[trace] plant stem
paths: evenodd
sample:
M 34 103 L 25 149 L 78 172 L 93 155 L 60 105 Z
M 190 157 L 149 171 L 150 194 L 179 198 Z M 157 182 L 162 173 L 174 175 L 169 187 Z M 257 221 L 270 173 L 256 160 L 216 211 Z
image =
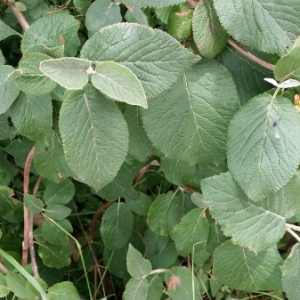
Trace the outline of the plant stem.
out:
M 291 228 L 287 227 L 286 226 L 286 231 L 290 233 L 298 242 L 300 242 L 300 238 Z
M 1 2 L 7 5 L 12 11 L 18 22 L 24 31 L 26 31 L 28 30 L 30 26 L 22 13 L 17 8 L 14 3 L 7 0 L 0 0 L 0 2 Z
M 202 0 L 198 2 L 197 2 L 194 0 L 186 0 L 186 4 L 191 8 L 194 9 L 197 5 L 198 3 L 202 3 Z
M 267 62 L 257 57 L 251 53 L 246 50 L 235 41 L 231 38 L 228 38 L 227 42 L 234 48 L 250 60 L 272 71 L 274 70 L 274 65 Z
M 292 229 L 292 230 L 300 232 L 300 227 L 292 224 L 287 223 L 286 226 L 286 228 Z
M 6 275 L 9 271 L 0 261 L 0 271 L 4 274 Z
M 28 248 L 30 243 L 29 241 L 30 229 L 32 232 L 32 224 L 33 214 L 27 209 L 25 205 L 24 206 L 24 236 L 22 248 L 23 248 L 22 259 L 22 265 L 23 267 L 27 265 L 28 257 Z M 29 190 L 29 178 L 31 162 L 33 157 L 35 153 L 35 149 L 33 146 L 32 148 L 27 156 L 24 168 L 23 190 L 24 197 L 28 194 Z

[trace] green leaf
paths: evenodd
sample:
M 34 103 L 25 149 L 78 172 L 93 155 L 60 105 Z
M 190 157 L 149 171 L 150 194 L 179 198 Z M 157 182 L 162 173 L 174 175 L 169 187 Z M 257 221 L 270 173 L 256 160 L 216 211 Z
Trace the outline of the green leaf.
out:
M 42 227 L 42 231 L 43 237 L 45 240 L 46 241 L 52 245 L 64 246 L 67 245 L 69 240 L 67 234 L 65 233 L 56 226 L 51 222 L 49 221 L 47 221 L 43 223 Z
M 162 236 L 155 233 L 148 228 L 145 232 L 144 235 L 145 249 L 146 257 L 150 257 L 149 258 L 163 251 L 167 245 L 168 241 L 168 236 Z
M 111 101 L 105 99 L 96 89 L 91 86 L 87 86 L 83 91 L 77 91 L 70 94 L 64 101 L 61 108 L 59 125 L 64 147 L 65 157 L 71 169 L 79 180 L 91 186 L 97 191 L 113 180 L 126 157 L 128 146 L 128 133 L 126 123 L 121 113 L 116 104 Z
M 273 290 L 279 292 L 281 291 L 281 272 L 279 267 L 282 265 L 282 260 L 276 249 L 270 248 L 263 252 L 257 254 L 251 251 L 233 244 L 229 240 L 217 248 L 214 255 L 214 261 L 213 274 L 219 282 L 226 284 L 229 288 L 242 290 L 248 292 L 253 292 L 261 290 Z
M 126 286 L 125 291 L 123 295 L 123 299 L 126 300 L 130 300 L 135 299 L 144 300 L 147 298 L 148 290 L 148 282 L 146 278 L 139 280 L 132 278 L 127 282 Z
M 0 67 L 0 92 L 1 96 L 0 109 L 0 115 L 6 112 L 11 105 L 17 97 L 19 93 L 19 89 L 17 87 L 15 83 L 15 79 L 17 75 L 14 68 L 12 66 L 4 65 Z
M 288 5 L 283 4 L 281 0 L 273 0 L 272 2 L 261 0 L 254 0 L 250 6 L 248 0 L 230 0 L 226 1 L 220 0 L 214 0 L 214 6 L 220 19 L 221 23 L 229 34 L 237 41 L 249 47 L 252 47 L 264 52 L 275 53 L 283 55 L 287 48 L 291 47 L 293 43 L 300 31 L 298 19 L 300 12 L 300 8 L 298 0 L 291 0 Z
M 234 49 L 227 46 L 220 54 L 218 58 L 231 74 L 237 86 L 238 91 L 240 98 L 242 104 L 244 104 L 250 99 L 257 95 L 270 89 L 270 84 L 264 80 L 264 78 L 273 77 L 273 73 L 269 70 L 258 65 L 246 58 L 240 53 Z M 250 52 L 256 56 L 264 60 L 269 61 L 270 57 L 265 54 L 263 56 L 261 52 L 256 51 L 253 49 L 249 49 Z
M 221 25 L 217 15 L 213 6 L 213 2 L 205 0 L 197 5 L 194 12 L 192 24 L 193 28 L 193 37 L 198 49 L 203 56 L 210 58 L 214 57 L 223 50 L 226 45 L 228 36 L 226 32 Z
M 3 40 L 10 36 L 15 35 L 19 35 L 17 36 L 22 37 L 22 35 L 10 27 L 6 25 L 3 21 L 0 21 L 0 40 Z
M 119 63 L 128 68 L 135 74 L 140 81 L 146 93 L 147 98 L 153 96 L 167 89 L 178 80 L 182 72 L 197 62 L 199 58 L 192 54 L 166 33 L 160 30 L 154 30 L 138 24 L 121 23 L 108 26 L 93 35 L 85 44 L 82 49 L 81 54 L 82 58 L 94 61 L 112 61 Z
M 162 7 L 164 6 L 175 5 L 186 1 L 182 0 L 122 0 L 118 2 L 125 4 L 140 7 Z
M 151 206 L 153 202 L 151 198 L 150 197 L 146 195 L 141 193 L 137 193 L 136 195 L 137 196 L 133 198 L 131 197 L 126 197 L 126 203 L 131 210 L 135 213 L 140 215 L 145 216 L 148 214 L 150 207 Z
M 0 217 L 12 223 L 17 223 L 21 220 L 18 219 L 18 206 L 22 206 L 22 204 L 14 204 L 11 198 L 12 197 L 14 193 L 13 192 L 10 188 L 2 186 L 3 187 L 0 187 Z
M 48 204 L 46 209 L 44 211 L 47 217 L 48 217 L 54 220 L 60 220 L 64 219 L 70 214 L 72 210 L 69 208 L 65 206 L 57 204 Z
M 43 201 L 39 199 L 32 195 L 27 194 L 27 195 L 24 196 L 24 203 L 26 207 L 30 212 L 35 213 L 39 213 L 43 210 L 44 206 L 44 205 Z
M 19 133 L 33 140 L 38 140 L 43 139 L 47 131 L 52 129 L 52 103 L 51 99 L 48 95 L 38 96 L 28 95 L 22 92 L 17 98 L 11 107 L 10 111 L 12 120 Z
M 227 152 L 229 169 L 234 178 L 245 192 L 247 196 L 255 201 L 261 200 L 269 194 L 279 189 L 289 181 L 295 172 L 300 162 L 300 152 L 295 149 L 300 148 L 300 141 L 297 134 L 300 130 L 300 119 L 297 111 L 288 99 L 280 96 L 273 98 L 269 93 L 265 93 L 250 100 L 234 117 L 229 127 L 228 134 L 228 148 Z
M 296 300 L 299 298 L 300 288 L 297 278 L 298 279 L 300 275 L 300 245 L 298 242 L 297 244 L 293 246 L 291 252 L 284 262 L 283 266 L 282 267 L 282 278 L 283 288 L 286 293 L 287 293 L 288 299 L 292 300 Z
M 93 85 L 108 97 L 118 101 L 127 103 L 131 105 L 136 105 L 140 106 L 144 108 L 148 108 L 147 100 L 145 94 L 144 90 L 140 82 L 136 76 L 131 70 L 124 66 L 120 64 L 113 62 L 104 62 L 98 64 L 95 69 L 95 73 L 91 76 L 91 81 Z
M 160 300 L 163 293 L 162 287 L 163 285 L 161 278 L 158 276 L 154 276 L 151 278 L 147 277 L 148 283 L 148 291 L 146 300 Z
M 196 250 L 205 249 L 209 231 L 209 224 L 204 212 L 199 208 L 195 208 L 184 216 L 179 224 L 176 225 L 172 233 L 171 232 L 171 237 L 174 241 L 177 249 L 178 250 L 178 254 L 184 257 L 191 253 L 192 253 L 194 246 Z
M 44 202 L 48 205 L 59 204 L 64 205 L 70 202 L 72 199 L 75 193 L 75 189 L 74 185 L 70 180 L 66 179 L 58 183 L 54 183 L 52 182 L 48 184 L 44 192 L 43 197 Z
M 73 0 L 73 4 L 76 9 L 76 10 L 80 13 L 78 14 L 85 15 L 88 8 L 89 8 L 90 4 L 89 0 Z
M 28 292 L 26 288 L 26 282 L 25 278 L 18 274 L 12 272 L 8 272 L 7 276 L 6 274 L 6 279 L 7 287 L 18 297 L 23 298 L 21 299 L 31 298 L 31 296 Z
M 300 47 L 298 46 L 293 49 L 286 55 L 280 59 L 278 61 L 275 66 L 274 71 L 274 75 L 276 79 L 276 80 L 281 81 L 292 78 L 293 79 L 300 80 L 300 66 L 299 62 L 300 56 Z
M 71 57 L 64 57 L 66 58 L 53 59 L 45 60 L 40 63 L 40 69 L 43 73 L 54 81 L 58 83 L 62 86 L 67 89 L 74 90 L 82 89 L 88 82 L 88 74 L 92 73 L 91 66 L 91 62 L 82 59 Z
M 178 185 L 182 184 L 187 183 L 194 178 L 196 167 L 191 165 L 188 163 L 184 161 L 174 160 L 168 158 L 162 157 L 161 160 L 162 169 L 165 175 L 167 180 L 172 183 Z
M 16 78 L 16 84 L 18 88 L 26 93 L 31 94 L 38 96 L 40 95 L 47 94 L 54 90 L 57 84 L 40 71 L 39 66 L 41 61 L 47 60 L 52 57 L 42 53 L 30 53 L 24 56 L 23 56 L 19 64 L 19 68 L 20 76 Z
M 14 133 L 15 133 L 14 127 L 11 126 L 8 119 L 9 117 L 9 115 L 7 114 L 1 114 L 0 117 L 0 129 L 1 127 L 0 136 L 0 140 L 11 139 L 14 137 Z
M 14 2 L 15 5 L 18 11 L 19 10 L 21 12 L 28 10 L 27 9 L 26 5 L 24 3 L 20 2 Z
M 194 192 L 191 196 L 191 198 L 192 202 L 200 208 L 205 209 L 203 208 L 208 208 L 209 204 L 208 203 L 204 198 L 203 195 L 197 192 Z
M 54 245 L 46 243 L 44 244 L 40 244 L 38 249 L 38 253 L 41 258 L 43 261 L 44 265 L 45 265 L 51 268 L 55 268 L 60 269 L 66 266 L 70 265 L 71 261 L 70 257 L 71 253 L 71 248 L 67 245 L 64 246 L 60 245 Z
M 233 116 L 239 107 L 239 101 L 235 85 L 225 68 L 212 60 L 207 60 L 196 65 L 184 74 L 178 82 L 173 85 L 171 89 L 150 100 L 148 110 L 144 110 L 142 115 L 146 132 L 153 143 L 167 158 L 185 161 L 193 165 L 199 163 L 219 163 L 224 160 L 226 156 L 227 130 L 230 122 Z
M 31 25 L 29 29 L 25 32 L 22 40 L 21 47 L 23 54 L 25 54 L 33 49 L 36 52 L 42 52 L 36 50 L 41 50 L 63 48 L 71 39 L 76 33 L 79 28 L 79 23 L 73 16 L 65 14 L 51 14 L 39 19 Z M 63 45 L 62 43 L 61 38 L 65 39 Z
M 156 233 L 162 235 L 167 235 L 171 233 L 176 224 L 178 224 L 181 218 L 189 211 L 194 208 L 194 204 L 190 201 L 190 196 L 183 194 L 177 195 L 172 192 L 168 192 L 167 194 L 163 194 L 157 197 L 151 206 L 149 211 L 148 220 L 148 225 L 151 230 Z
M 45 178 L 56 183 L 62 180 L 71 175 L 71 170 L 67 164 L 63 150 L 62 143 L 60 139 L 54 131 L 49 131 L 45 136 L 43 140 L 37 141 L 35 145 L 35 155 L 33 159 L 35 168 L 40 175 Z
M 48 293 L 49 300 L 60 300 L 65 299 L 66 294 L 68 298 L 74 300 L 80 300 L 81 298 L 78 293 L 73 283 L 69 281 L 64 281 L 66 282 L 61 282 L 56 284 L 49 288 Z
M 128 241 L 132 232 L 133 222 L 133 214 L 125 203 L 119 203 L 121 202 L 113 204 L 108 208 L 103 216 L 102 223 L 100 229 L 103 241 L 106 247 L 111 250 L 116 250 L 122 248 Z
M 166 274 L 166 280 L 168 287 L 167 293 L 172 299 L 173 300 L 192 299 L 196 299 L 199 291 L 199 286 L 196 281 L 196 278 L 195 278 L 190 270 L 186 268 L 182 267 L 174 267 L 170 269 L 170 274 Z
M 126 259 L 127 265 L 127 269 L 130 275 L 135 279 L 140 279 L 144 278 L 148 275 L 149 275 L 152 270 L 152 267 L 150 261 L 146 259 L 144 259 L 140 252 L 135 249 L 130 243 L 129 245 Z
M 10 290 L 7 285 L 6 280 L 6 276 L 4 274 L 0 273 L 0 297 L 2 297 L 2 298 L 7 296 L 10 292 Z
M 129 136 L 129 147 L 128 152 L 138 160 L 143 161 L 148 157 L 152 148 L 152 144 L 147 136 L 145 131 L 143 127 L 140 108 L 127 105 L 123 113 L 128 126 Z
M 35 297 L 37 297 L 38 300 L 40 296 L 41 296 L 39 291 L 35 289 L 35 288 L 28 280 L 26 283 L 26 290 L 31 294 L 32 300 Z M 43 279 L 35 277 L 35 279 L 40 286 L 45 290 L 47 290 L 47 284 Z
M 88 31 L 90 37 L 102 28 L 119 22 L 122 22 L 122 18 L 119 5 L 109 0 L 97 0 L 91 4 L 86 13 L 85 20 L 85 24 Z
M 132 7 L 126 11 L 125 16 L 124 16 L 127 22 L 136 23 L 143 25 L 149 25 L 148 18 L 148 17 L 145 12 L 141 9 L 137 7 Z
M 223 231 L 226 236 L 231 236 L 234 243 L 250 249 L 255 252 L 263 251 L 275 245 L 281 239 L 285 232 L 285 227 L 286 223 L 284 218 L 262 208 L 249 203 L 247 197 L 244 193 L 235 183 L 230 173 L 226 173 L 202 180 L 201 184 L 204 197 L 209 203 L 211 214 L 222 227 Z
M 187 37 L 191 31 L 192 27 L 193 9 L 188 9 L 190 10 L 175 12 L 171 12 L 169 16 L 168 21 L 167 27 L 168 29 L 168 33 L 176 37 L 177 38 L 182 39 Z

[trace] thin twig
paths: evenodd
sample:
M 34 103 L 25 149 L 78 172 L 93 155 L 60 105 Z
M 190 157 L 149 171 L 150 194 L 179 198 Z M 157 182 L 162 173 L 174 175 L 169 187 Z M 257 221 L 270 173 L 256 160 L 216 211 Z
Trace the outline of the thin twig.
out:
M 98 219 L 102 212 L 106 209 L 115 202 L 113 201 L 107 201 L 96 211 L 92 219 L 91 223 L 89 227 L 89 243 L 93 242 L 92 241 L 93 236 L 96 223 Z
M 181 185 L 189 192 L 190 192 L 190 194 L 196 193 L 195 192 L 195 190 L 189 186 L 185 184 Z
M 18 22 L 24 31 L 26 31 L 28 30 L 30 26 L 22 13 L 17 8 L 14 3 L 7 0 L 0 0 L 0 2 L 1 2 L 7 5 L 12 11 Z
M 286 226 L 286 231 L 290 233 L 298 242 L 300 242 L 300 238 L 291 228 L 287 227 Z
M 152 160 L 156 157 L 154 156 L 156 155 L 152 154 L 147 161 L 149 162 L 148 164 L 141 168 L 138 174 L 134 179 L 132 184 L 133 184 L 134 187 L 140 180 L 146 172 L 151 165 L 152 165 Z
M 275 66 L 257 57 L 251 53 L 246 50 L 242 47 L 235 41 L 231 38 L 228 38 L 227 42 L 234 48 L 250 60 L 272 71 L 273 71 Z
M 22 266 L 26 266 L 27 265 L 28 257 L 29 237 L 30 227 L 32 231 L 32 222 L 33 214 L 27 209 L 25 205 L 24 206 L 24 236 L 23 245 L 22 262 Z M 35 149 L 33 146 L 26 159 L 26 160 L 24 168 L 23 191 L 24 196 L 28 194 L 29 190 L 29 179 L 31 162 L 33 157 L 35 153 Z
M 300 227 L 292 224 L 287 223 L 286 226 L 286 228 L 292 229 L 292 230 L 300 232 Z

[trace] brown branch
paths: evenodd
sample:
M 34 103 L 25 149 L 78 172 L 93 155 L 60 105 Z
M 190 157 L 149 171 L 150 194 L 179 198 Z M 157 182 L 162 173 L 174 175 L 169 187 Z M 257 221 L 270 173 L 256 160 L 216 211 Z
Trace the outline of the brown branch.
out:
M 186 0 L 186 4 L 191 8 L 194 9 L 198 4 L 198 3 L 202 4 L 202 0 L 198 2 L 197 2 L 193 0 Z
M 14 3 L 7 0 L 0 0 L 0 2 L 1 2 L 7 5 L 12 11 L 18 22 L 24 31 L 28 30 L 30 26 L 22 13 L 17 8 Z
M 115 202 L 113 201 L 107 201 L 97 210 L 93 216 L 91 223 L 89 227 L 89 235 L 88 242 L 91 243 L 92 241 L 93 236 L 96 223 L 98 219 L 102 212 L 106 209 Z
M 234 48 L 250 60 L 260 65 L 265 68 L 269 69 L 269 70 L 273 71 L 275 66 L 257 57 L 251 53 L 246 50 L 242 47 L 235 41 L 231 38 L 228 38 L 227 42 Z
M 195 193 L 195 190 L 189 186 L 184 184 L 182 186 L 189 192 L 192 194 Z
M 24 206 L 24 236 L 22 248 L 23 248 L 22 257 L 22 266 L 26 266 L 27 264 L 28 258 L 29 236 L 30 229 L 32 232 L 32 224 L 33 214 L 27 209 L 25 205 Z M 26 160 L 24 168 L 23 190 L 23 192 L 24 196 L 28 194 L 29 190 L 29 186 L 30 168 L 32 159 L 35 153 L 35 149 L 33 146 L 32 148 L 28 154 Z

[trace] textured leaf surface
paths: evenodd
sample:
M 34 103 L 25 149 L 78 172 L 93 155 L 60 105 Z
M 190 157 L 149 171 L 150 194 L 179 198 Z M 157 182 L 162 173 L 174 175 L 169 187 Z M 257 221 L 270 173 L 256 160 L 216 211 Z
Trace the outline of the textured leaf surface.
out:
M 228 167 L 234 178 L 248 196 L 250 198 L 257 201 L 265 197 L 270 193 L 279 189 L 288 182 L 295 172 L 300 162 L 300 152 L 296 149 L 300 149 L 300 141 L 297 134 L 300 130 L 300 119 L 297 111 L 288 99 L 279 96 L 275 99 L 269 94 L 266 93 L 251 99 L 234 117 L 229 127 L 228 134 Z
M 38 96 L 28 95 L 22 92 L 17 98 L 14 102 L 10 109 L 11 117 L 13 122 L 19 133 L 33 140 L 38 140 L 43 139 L 47 131 L 52 128 L 52 103 L 51 98 L 47 95 L 42 96 Z
M 257 252 L 265 250 L 276 244 L 282 237 L 285 231 L 285 227 L 286 223 L 284 218 L 260 207 L 253 205 L 247 201 L 248 199 L 244 193 L 235 183 L 230 173 L 226 173 L 202 180 L 201 184 L 204 197 L 209 203 L 212 215 L 222 227 L 223 231 L 226 236 L 231 236 L 234 243 L 251 249 Z
M 24 277 L 18 274 L 11 272 L 9 272 L 6 276 L 6 280 L 8 288 L 18 297 L 23 298 L 30 298 L 31 295 L 28 292 L 26 288 L 26 281 Z
M 104 62 L 97 65 L 91 79 L 93 85 L 108 97 L 118 101 L 127 103 L 131 105 L 136 105 L 140 106 L 144 108 L 148 108 L 147 100 L 145 94 L 144 90 L 139 80 L 131 70 L 124 66 L 120 64 L 113 62 Z
M 168 194 L 163 194 L 156 198 L 150 208 L 148 218 L 148 226 L 152 231 L 161 235 L 168 235 L 172 231 L 176 224 L 180 221 L 181 217 L 194 207 L 194 205 L 191 201 L 189 196 L 185 194 L 177 195 L 171 192 L 167 193 Z
M 79 28 L 79 23 L 73 16 L 65 14 L 51 14 L 47 16 L 40 19 L 33 23 L 30 27 L 24 34 L 21 45 L 21 49 L 24 54 L 32 47 L 41 46 L 41 50 L 45 47 L 49 49 L 58 48 L 56 47 L 63 46 L 60 38 L 63 38 L 66 46 L 76 33 Z M 41 52 L 40 50 L 35 52 Z
M 63 103 L 60 114 L 60 130 L 63 142 L 64 150 L 66 159 L 71 169 L 80 180 L 94 188 L 97 191 L 114 179 L 126 156 L 128 145 L 128 133 L 126 123 L 120 111 L 115 103 L 106 99 L 93 87 L 88 86 L 82 91 L 77 91 L 70 94 Z
M 179 224 L 176 225 L 171 235 L 171 237 L 174 241 L 179 254 L 184 257 L 193 252 L 193 246 L 195 250 L 205 249 L 206 244 L 208 236 L 209 228 L 208 220 L 199 208 L 195 208 L 184 216 Z
M 177 12 L 171 12 L 169 16 L 168 21 L 167 27 L 168 29 L 168 33 L 179 39 L 187 38 L 187 37 L 190 33 L 192 28 L 192 24 L 193 10 L 189 9 L 190 10 L 186 10 Z
M 81 299 L 73 283 L 69 281 L 65 281 L 67 282 L 61 282 L 56 284 L 49 288 L 48 293 L 49 300 L 61 300 L 67 295 L 68 298 L 74 300 L 79 300 Z
M 283 55 L 287 48 L 291 47 L 294 41 L 300 32 L 300 26 L 298 20 L 300 12 L 299 0 L 293 0 L 289 1 L 289 5 L 284 4 L 281 0 L 274 0 L 270 1 L 260 0 L 253 0 L 250 5 L 248 0 L 230 0 L 226 1 L 220 0 L 215 0 L 214 5 L 221 22 L 230 35 L 239 42 L 249 47 L 253 47 L 261 51 Z
M 104 244 L 108 249 L 112 250 L 116 250 L 122 248 L 128 241 L 132 232 L 133 222 L 133 214 L 125 203 L 119 203 L 115 203 L 110 206 L 106 211 L 103 217 L 102 222 L 100 229 Z
M 15 132 L 14 127 L 10 125 L 8 118 L 9 117 L 8 114 L 4 114 L 0 115 L 0 129 L 1 127 L 0 136 L 0 140 L 11 139 L 13 138 Z
M 19 89 L 17 87 L 15 83 L 16 73 L 14 68 L 10 66 L 6 65 L 2 66 L 0 66 L 0 92 L 1 96 L 0 103 L 0 115 L 6 112 L 13 102 L 17 97 L 19 93 Z
M 175 5 L 184 2 L 184 0 L 121 0 L 120 3 L 122 3 L 139 7 L 160 7 L 164 6 Z
M 178 82 L 171 87 L 173 88 L 150 100 L 148 110 L 143 111 L 143 119 L 146 132 L 156 147 L 164 153 L 167 158 L 182 160 L 191 164 L 213 162 L 220 163 L 226 156 L 227 131 L 229 123 L 235 113 L 239 107 L 239 101 L 236 88 L 230 76 L 224 67 L 213 61 L 206 61 L 198 64 L 184 74 Z
M 49 180 L 57 183 L 67 177 L 71 175 L 71 171 L 65 159 L 65 155 L 63 149 L 61 141 L 57 135 L 54 131 L 49 131 L 45 136 L 43 140 L 37 141 L 35 145 L 35 149 L 36 153 L 33 159 L 35 168 L 41 176 Z
M 126 286 L 125 291 L 123 295 L 124 300 L 130 300 L 135 299 L 144 300 L 147 298 L 148 288 L 148 282 L 146 278 L 139 280 L 132 278 L 127 282 Z
M 27 194 L 27 195 L 24 196 L 24 203 L 28 210 L 32 212 L 33 213 L 40 213 L 42 210 L 44 206 L 44 205 L 43 201 L 37 198 L 32 195 Z
M 272 248 L 260 253 L 256 254 L 242 247 L 232 244 L 229 240 L 220 246 L 215 250 L 213 273 L 217 280 L 225 284 L 230 288 L 246 291 L 272 290 L 281 291 L 281 272 L 279 267 L 282 265 L 282 260 L 276 249 Z
M 89 61 L 77 58 L 62 58 L 58 59 L 51 59 L 40 62 L 40 70 L 51 79 L 67 89 L 73 90 L 82 89 L 88 82 L 88 72 L 90 71 L 91 63 Z
M 282 267 L 282 276 L 283 288 L 286 293 L 287 293 L 288 299 L 293 300 L 297 300 L 299 297 L 300 290 L 300 286 L 298 283 L 298 279 L 300 275 L 300 244 L 298 243 L 294 245 L 291 252 L 284 262 L 283 266 Z
M 83 47 L 81 53 L 82 58 L 94 61 L 113 61 L 121 64 L 128 68 L 137 76 L 146 92 L 147 97 L 153 96 L 170 87 L 173 83 L 177 81 L 182 72 L 197 62 L 199 58 L 192 54 L 178 43 L 176 40 L 166 33 L 157 29 L 153 30 L 148 27 L 136 24 L 125 23 L 121 23 L 105 27 L 95 34 L 87 41 Z
M 166 280 L 168 287 L 168 291 L 167 291 L 169 295 L 173 300 L 192 299 L 196 298 L 199 291 L 199 285 L 195 282 L 192 280 L 196 280 L 189 269 L 182 267 L 174 267 L 170 269 L 171 273 L 171 275 L 167 274 L 166 276 Z
M 142 279 L 142 278 L 147 276 L 152 271 L 152 267 L 150 261 L 146 259 L 144 259 L 140 252 L 135 249 L 130 243 L 129 245 L 126 259 L 127 269 L 128 271 L 131 276 L 136 279 Z
M 198 4 L 195 9 L 192 22 L 193 30 L 193 34 L 194 40 L 201 54 L 206 57 L 211 58 L 216 56 L 226 45 L 227 40 L 228 36 L 226 32 L 221 25 L 212 3 L 212 1 L 203 1 L 203 3 Z
M 128 126 L 129 136 L 129 147 L 128 152 L 133 156 L 140 161 L 144 161 L 149 155 L 152 148 L 152 144 L 147 136 L 142 123 L 141 112 L 139 107 L 130 106 L 126 106 L 126 107 L 123 113 Z
M 85 18 L 85 24 L 88 31 L 90 37 L 99 30 L 104 27 L 110 25 L 117 23 L 122 21 L 122 17 L 120 12 L 120 8 L 118 4 L 113 2 L 109 0 L 97 0 L 91 4 L 86 13 Z
M 16 78 L 16 83 L 17 87 L 26 93 L 31 94 L 38 96 L 40 95 L 47 94 L 54 90 L 57 84 L 44 74 L 40 71 L 39 66 L 41 61 L 46 60 L 52 58 L 46 54 L 40 53 L 30 53 L 24 56 L 23 56 L 19 64 L 19 69 L 22 75 Z

